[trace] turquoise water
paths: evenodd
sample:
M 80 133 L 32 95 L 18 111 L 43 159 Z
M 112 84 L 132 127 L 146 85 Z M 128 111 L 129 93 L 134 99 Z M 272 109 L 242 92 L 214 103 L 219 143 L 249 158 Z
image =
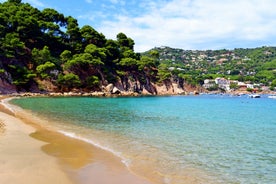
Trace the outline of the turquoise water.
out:
M 64 134 L 87 141 L 114 153 L 131 169 L 140 174 L 158 178 L 164 183 L 171 183 L 180 184 L 184 183 L 186 177 L 193 177 L 195 181 L 207 183 L 236 183 L 251 184 L 256 183 L 269 184 L 276 183 L 276 100 L 269 99 L 264 96 L 258 100 L 245 97 L 238 97 L 207 95 L 197 96 L 153 97 L 142 97 L 136 98 L 132 97 L 112 98 L 29 98 L 13 99 L 12 103 L 28 110 L 44 119 L 51 120 L 46 124 L 55 128 Z

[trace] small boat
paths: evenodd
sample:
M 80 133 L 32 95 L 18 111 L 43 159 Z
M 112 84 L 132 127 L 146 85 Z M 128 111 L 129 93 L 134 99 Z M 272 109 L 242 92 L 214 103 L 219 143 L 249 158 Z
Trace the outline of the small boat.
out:
M 250 94 L 249 97 L 252 98 L 260 98 L 261 96 L 257 94 Z
M 276 99 L 276 95 L 269 95 L 268 98 L 275 99 Z

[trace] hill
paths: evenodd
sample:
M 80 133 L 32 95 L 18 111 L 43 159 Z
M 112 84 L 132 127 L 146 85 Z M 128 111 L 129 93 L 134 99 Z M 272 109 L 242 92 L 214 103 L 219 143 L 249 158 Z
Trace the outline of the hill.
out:
M 151 82 L 157 81 L 156 77 L 158 61 L 156 56 L 146 57 L 134 52 L 134 41 L 123 33 L 117 33 L 117 40 L 106 39 L 104 35 L 96 31 L 93 27 L 86 25 L 80 28 L 76 19 L 70 16 L 66 17 L 62 14 L 53 9 L 47 8 L 41 11 L 33 7 L 27 3 L 22 3 L 21 0 L 9 0 L 0 4 L 0 90 L 3 93 L 27 91 L 53 91 L 57 92 L 70 91 L 101 91 L 102 87 L 112 83 L 122 90 L 128 91 L 131 87 L 135 91 L 139 92 L 146 88 L 152 93 L 152 89 Z
M 205 79 L 214 79 L 218 77 L 222 77 L 227 79 L 250 83 L 257 83 L 268 86 L 275 87 L 276 81 L 276 47 L 265 47 L 246 49 L 239 48 L 232 50 L 223 49 L 221 50 L 186 50 L 167 47 L 157 47 L 152 50 L 159 52 L 160 65 L 163 65 L 163 68 L 168 68 L 175 77 L 176 78 L 183 78 L 187 82 L 194 85 L 203 84 Z

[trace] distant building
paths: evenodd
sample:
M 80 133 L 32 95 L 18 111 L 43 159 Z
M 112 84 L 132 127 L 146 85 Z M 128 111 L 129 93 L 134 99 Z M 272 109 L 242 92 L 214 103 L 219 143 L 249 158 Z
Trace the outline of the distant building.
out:
M 230 89 L 230 80 L 228 80 L 224 78 L 217 78 L 216 77 L 215 82 L 218 86 L 218 87 L 227 91 L 231 90 Z
M 207 89 L 210 88 L 217 86 L 216 85 L 215 80 L 209 79 L 205 79 L 204 82 L 203 87 Z
M 253 89 L 254 87 L 254 85 L 252 84 L 246 84 L 247 88 Z
M 239 90 L 246 91 L 247 89 L 247 84 L 246 84 L 243 82 L 238 82 L 238 86 Z

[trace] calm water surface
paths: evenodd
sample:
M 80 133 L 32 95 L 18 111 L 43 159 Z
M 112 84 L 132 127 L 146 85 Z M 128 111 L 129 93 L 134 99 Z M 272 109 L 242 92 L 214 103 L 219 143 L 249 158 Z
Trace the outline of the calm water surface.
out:
M 108 150 L 121 157 L 123 162 L 131 169 L 140 174 L 161 179 L 162 183 L 183 184 L 186 177 L 195 176 L 195 180 L 221 183 L 266 184 L 276 183 L 276 100 L 266 98 L 254 99 L 246 97 L 238 97 L 203 95 L 201 96 L 157 97 L 121 98 L 30 98 L 13 99 L 12 103 L 30 111 L 35 115 L 48 120 L 47 126 L 51 126 L 64 134 L 84 140 Z

